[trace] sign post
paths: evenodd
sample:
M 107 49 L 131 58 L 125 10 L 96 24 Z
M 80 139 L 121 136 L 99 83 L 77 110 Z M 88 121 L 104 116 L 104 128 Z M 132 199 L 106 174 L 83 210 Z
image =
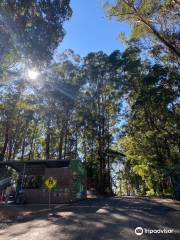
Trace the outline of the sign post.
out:
M 50 188 L 48 192 L 49 192 L 48 204 L 49 208 L 50 209 L 51 204 L 50 206 L 51 202 L 51 190 Z
M 57 183 L 57 182 L 56 178 L 55 178 L 51 176 L 52 177 L 50 177 L 45 180 L 45 186 L 48 188 L 49 192 L 48 201 L 49 207 L 50 209 L 51 201 L 51 190 L 56 187 Z

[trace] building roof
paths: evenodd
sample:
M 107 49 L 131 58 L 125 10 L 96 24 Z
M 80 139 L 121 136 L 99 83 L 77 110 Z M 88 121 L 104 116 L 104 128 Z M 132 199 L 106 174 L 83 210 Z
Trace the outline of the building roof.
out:
M 17 171 L 21 173 L 23 173 L 24 169 L 25 169 L 26 174 L 39 174 L 43 173 L 45 168 L 57 168 L 68 167 L 70 163 L 70 161 L 68 160 L 45 160 L 21 161 L 17 161 L 13 160 L 15 161 L 0 162 L 0 168 L 7 166 L 7 167 L 11 167 Z

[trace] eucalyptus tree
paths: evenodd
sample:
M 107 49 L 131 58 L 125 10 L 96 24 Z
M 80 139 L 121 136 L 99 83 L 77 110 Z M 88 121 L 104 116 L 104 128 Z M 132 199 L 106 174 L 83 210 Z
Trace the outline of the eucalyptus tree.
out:
M 51 1 L 45 0 L 38 0 L 26 1 L 22 0 L 4 1 L 4 0 L 0 2 L 0 54 L 1 52 L 0 61 L 2 62 L 7 59 L 11 58 L 13 54 L 14 55 L 24 59 L 23 62 L 27 59 L 31 61 L 31 63 L 40 63 L 43 61 L 48 62 L 51 58 L 54 50 L 63 39 L 65 33 L 63 27 L 64 21 L 69 19 L 72 15 L 72 11 L 69 5 L 70 1 L 68 0 L 55 0 Z
M 145 44 L 146 46 L 149 39 L 153 44 L 157 45 L 157 40 L 159 44 L 158 49 L 159 47 L 164 54 L 167 51 L 171 53 L 172 56 L 180 57 L 180 53 L 179 30 L 179 9 L 180 5 L 179 1 L 173 0 L 162 0 L 164 1 L 156 0 L 151 1 L 147 0 L 116 0 L 115 3 L 107 4 L 105 5 L 107 9 L 107 13 L 110 17 L 114 17 L 121 22 L 125 21 L 129 23 L 132 27 L 130 39 L 146 38 Z
M 95 162 L 98 167 L 98 180 L 100 180 L 96 182 L 99 190 L 103 193 L 107 192 L 107 190 L 111 191 L 110 180 L 110 160 L 108 155 L 109 149 L 110 151 L 113 135 L 113 127 L 115 126 L 117 118 L 119 104 L 118 91 L 119 84 L 118 79 L 120 76 L 120 70 L 119 59 L 114 58 L 119 54 L 113 54 L 109 56 L 101 51 L 96 53 L 90 53 L 85 57 L 84 62 L 84 70 L 85 68 L 87 82 L 82 93 L 83 95 L 81 102 L 81 106 L 80 110 L 83 111 L 82 120 L 82 134 L 83 152 L 86 159 L 89 159 L 90 163 L 88 164 L 92 167 Z
M 123 63 L 122 61 L 124 75 L 123 77 L 124 81 L 122 90 L 127 98 L 128 110 L 128 116 L 124 136 L 121 136 L 119 143 L 127 159 L 130 163 L 131 169 L 135 174 L 141 177 L 142 186 L 148 194 L 158 194 L 169 191 L 170 184 L 167 175 L 168 169 L 172 169 L 180 165 L 179 132 L 180 124 L 179 119 L 179 98 L 180 94 L 179 89 L 179 82 L 180 78 L 179 71 L 173 67 L 143 62 L 140 58 L 140 51 L 137 47 L 136 49 L 130 47 L 122 54 Z
M 77 137 L 76 110 L 76 104 L 78 96 L 79 95 L 81 86 L 83 85 L 84 79 L 82 68 L 77 60 L 80 57 L 72 52 L 66 51 L 69 53 L 64 53 L 59 56 L 59 60 L 53 63 L 50 67 L 47 74 L 47 81 L 45 81 L 40 93 L 45 102 L 43 104 L 45 109 L 41 112 L 43 113 L 46 127 L 46 158 L 49 158 L 49 149 L 51 144 L 49 138 L 54 136 L 54 151 L 56 158 L 63 159 L 67 158 L 68 155 L 74 154 L 75 158 L 77 155 Z

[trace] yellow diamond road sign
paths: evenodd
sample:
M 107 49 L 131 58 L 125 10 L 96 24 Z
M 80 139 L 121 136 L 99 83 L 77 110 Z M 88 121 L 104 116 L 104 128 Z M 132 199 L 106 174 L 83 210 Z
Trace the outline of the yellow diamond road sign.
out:
M 50 178 L 46 179 L 45 184 L 48 189 L 52 189 L 52 188 L 56 187 L 57 181 L 54 177 L 48 177 Z

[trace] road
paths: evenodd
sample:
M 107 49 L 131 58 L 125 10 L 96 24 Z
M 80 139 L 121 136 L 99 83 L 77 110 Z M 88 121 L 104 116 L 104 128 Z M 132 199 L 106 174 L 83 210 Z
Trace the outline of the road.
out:
M 3 240 L 120 240 L 143 239 L 158 239 L 173 240 L 180 239 L 180 204 L 171 200 L 167 200 L 144 198 L 125 197 L 123 198 L 103 198 L 89 199 L 64 207 L 60 209 L 56 209 L 36 215 L 22 219 L 20 222 L 16 221 L 11 225 L 4 229 L 0 230 L 0 239 Z M 163 229 L 173 231 L 173 233 L 144 233 L 140 236 L 135 234 L 135 227 L 142 227 L 144 232 L 146 227 L 146 229 L 163 231 Z

